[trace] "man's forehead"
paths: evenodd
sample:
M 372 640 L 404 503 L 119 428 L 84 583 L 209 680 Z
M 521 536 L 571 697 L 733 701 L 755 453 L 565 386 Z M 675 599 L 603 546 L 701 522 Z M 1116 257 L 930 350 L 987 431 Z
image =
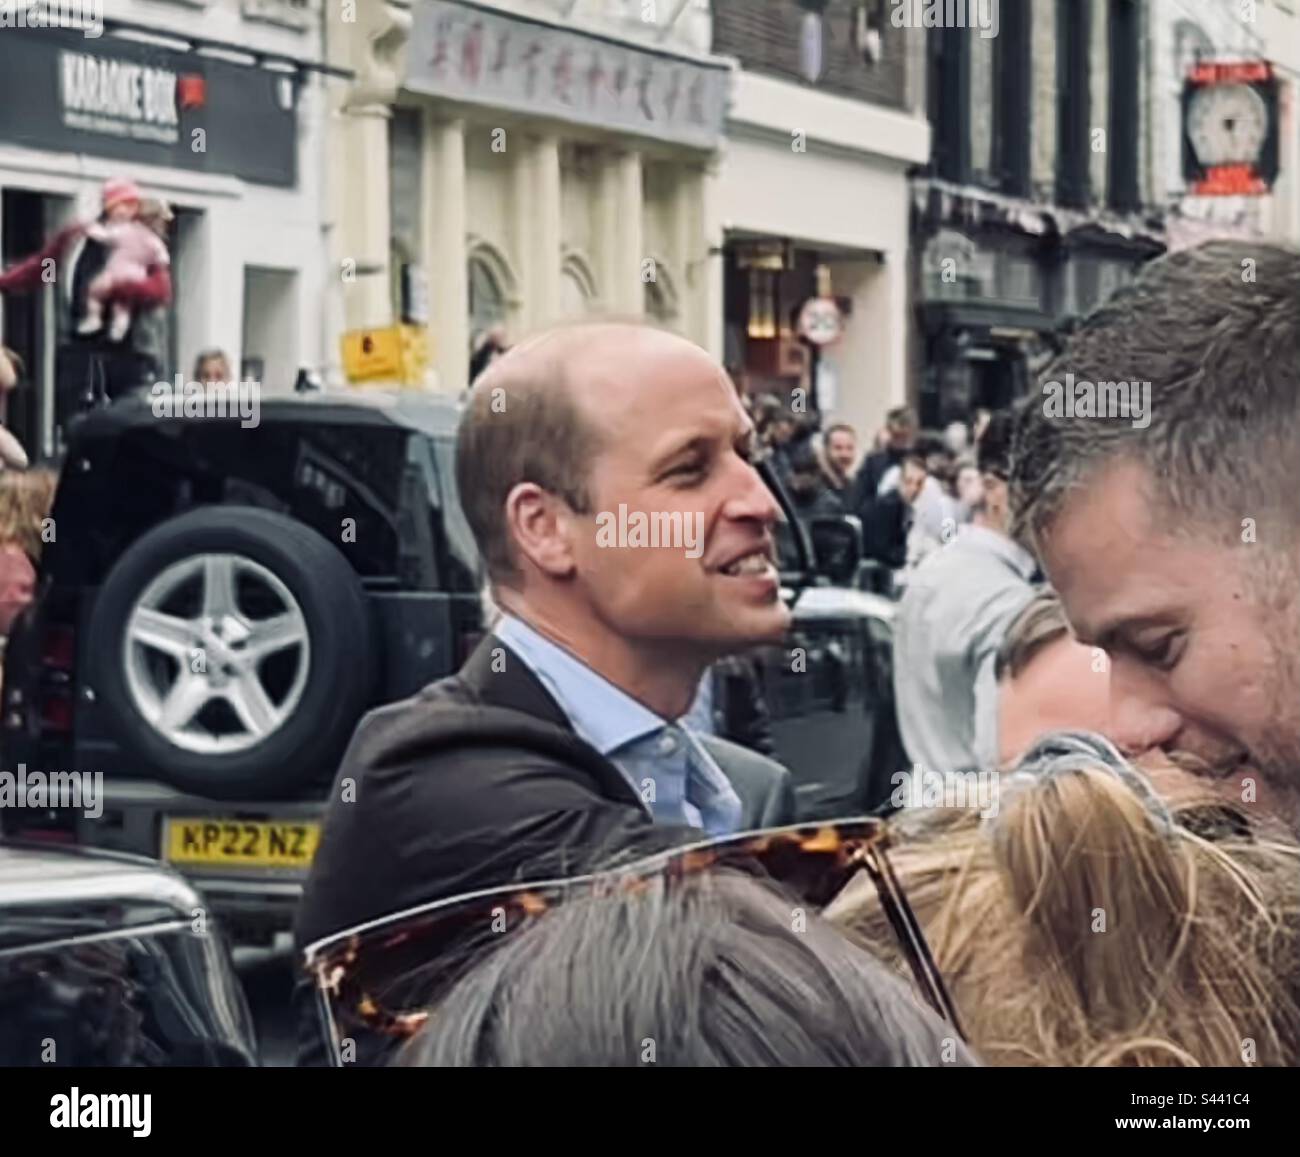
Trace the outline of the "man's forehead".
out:
M 1065 502 L 1040 543 L 1048 578 L 1061 597 L 1071 624 L 1079 638 L 1091 643 L 1126 622 L 1173 612 L 1195 594 L 1193 588 L 1206 576 L 1196 562 L 1201 552 L 1183 536 L 1174 536 L 1162 520 L 1154 517 L 1143 470 L 1131 464 L 1113 466 L 1092 478 Z
M 611 388 L 634 392 L 638 396 L 680 388 L 700 389 L 706 383 L 735 392 L 722 370 L 704 350 L 675 335 L 652 330 L 638 330 L 634 326 L 595 331 L 590 341 L 566 349 L 566 368 L 571 382 L 596 393 Z
M 682 339 L 650 331 L 651 338 L 640 332 L 632 342 L 603 340 L 587 348 L 568 368 L 575 399 L 590 420 L 620 441 L 647 451 L 675 433 L 687 432 L 731 438 L 743 435 L 754 427 L 734 386 L 723 370 L 702 350 Z

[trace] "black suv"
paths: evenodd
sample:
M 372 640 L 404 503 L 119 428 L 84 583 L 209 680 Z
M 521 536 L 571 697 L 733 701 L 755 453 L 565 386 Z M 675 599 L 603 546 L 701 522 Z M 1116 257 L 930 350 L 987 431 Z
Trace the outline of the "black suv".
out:
M 358 392 L 265 398 L 257 425 L 245 429 L 236 418 L 156 418 L 147 400 L 123 400 L 75 424 L 52 511 L 55 534 L 41 562 L 37 599 L 15 625 L 5 654 L 3 767 L 103 773 L 103 812 L 0 810 L 7 833 L 155 856 L 177 867 L 202 888 L 238 939 L 258 939 L 288 925 L 316 844 L 324 799 L 357 719 L 370 707 L 401 698 L 456 669 L 482 635 L 481 570 L 455 488 L 453 453 L 459 405 L 447 396 Z M 871 593 L 811 577 L 806 532 L 792 519 L 782 536 L 784 577 L 795 606 L 795 625 L 786 646 L 756 648 L 740 665 L 766 705 L 773 751 L 794 773 L 801 820 L 862 813 L 886 801 L 891 773 L 902 765 L 891 695 L 891 602 Z M 718 730 L 734 734 L 737 664 L 723 663 L 714 675 Z M 856 559 L 851 527 L 827 527 L 838 555 L 833 569 L 849 574 Z

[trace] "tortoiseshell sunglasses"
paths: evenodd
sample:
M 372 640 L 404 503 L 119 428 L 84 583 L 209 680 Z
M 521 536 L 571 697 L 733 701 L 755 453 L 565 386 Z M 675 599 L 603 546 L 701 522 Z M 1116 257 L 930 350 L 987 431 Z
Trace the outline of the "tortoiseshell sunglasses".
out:
M 818 910 L 828 904 L 860 870 L 871 878 L 921 995 L 964 1041 L 957 1014 L 920 927 L 885 853 L 890 834 L 885 820 L 867 817 L 823 825 L 802 825 L 762 831 L 674 848 L 636 861 L 575 877 L 512 885 L 459 896 L 386 917 L 314 943 L 305 950 L 305 966 L 315 981 L 318 1006 L 327 1028 L 332 1064 L 344 1064 L 343 1043 L 351 1038 L 361 1054 L 347 1059 L 381 1058 L 419 1029 L 427 1018 L 427 1006 L 488 947 L 578 894 L 603 894 L 636 888 L 657 875 L 673 880 L 714 868 L 752 870 L 755 865 Z

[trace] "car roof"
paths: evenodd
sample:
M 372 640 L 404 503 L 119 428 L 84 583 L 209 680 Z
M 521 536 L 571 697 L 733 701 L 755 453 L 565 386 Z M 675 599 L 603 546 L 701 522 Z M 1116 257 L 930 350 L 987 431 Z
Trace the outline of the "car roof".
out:
M 892 624 L 897 612 L 897 602 L 873 592 L 859 590 L 855 588 L 831 586 L 809 586 L 802 590 L 794 608 L 795 620 L 804 621 L 818 619 L 869 618 Z
M 350 387 L 338 389 L 302 392 L 264 393 L 259 400 L 259 418 L 262 423 L 294 423 L 306 420 L 327 423 L 364 425 L 390 423 L 422 432 L 432 437 L 447 438 L 454 437 L 464 405 L 460 397 L 423 390 L 390 390 Z M 141 393 L 119 399 L 106 408 L 88 413 L 80 420 L 84 431 L 98 435 L 165 420 L 169 424 L 180 422 L 220 422 L 234 419 L 186 417 L 160 419 L 154 415 L 151 394 Z
M 29 908 L 52 909 L 91 902 L 133 902 L 154 910 L 166 908 L 180 918 L 189 919 L 194 907 L 202 905 L 196 892 L 182 877 L 152 860 L 116 852 L 0 840 L 0 918 L 7 912 Z

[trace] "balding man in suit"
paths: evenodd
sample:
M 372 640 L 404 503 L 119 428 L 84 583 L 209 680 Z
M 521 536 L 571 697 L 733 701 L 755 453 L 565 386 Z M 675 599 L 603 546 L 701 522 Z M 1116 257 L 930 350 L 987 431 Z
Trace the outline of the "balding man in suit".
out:
M 585 870 L 670 846 L 795 821 L 789 772 L 762 755 L 695 731 L 685 721 L 705 671 L 720 657 L 784 637 L 791 614 L 780 598 L 773 529 L 780 510 L 754 466 L 754 429 L 729 378 L 702 350 L 680 337 L 637 325 L 587 323 L 549 332 L 496 358 L 472 389 L 458 436 L 457 471 L 462 504 L 486 564 L 499 619 L 459 673 L 363 718 L 338 775 L 355 789 L 335 792 L 299 915 L 297 934 L 301 946 L 378 916 L 472 890 Z

